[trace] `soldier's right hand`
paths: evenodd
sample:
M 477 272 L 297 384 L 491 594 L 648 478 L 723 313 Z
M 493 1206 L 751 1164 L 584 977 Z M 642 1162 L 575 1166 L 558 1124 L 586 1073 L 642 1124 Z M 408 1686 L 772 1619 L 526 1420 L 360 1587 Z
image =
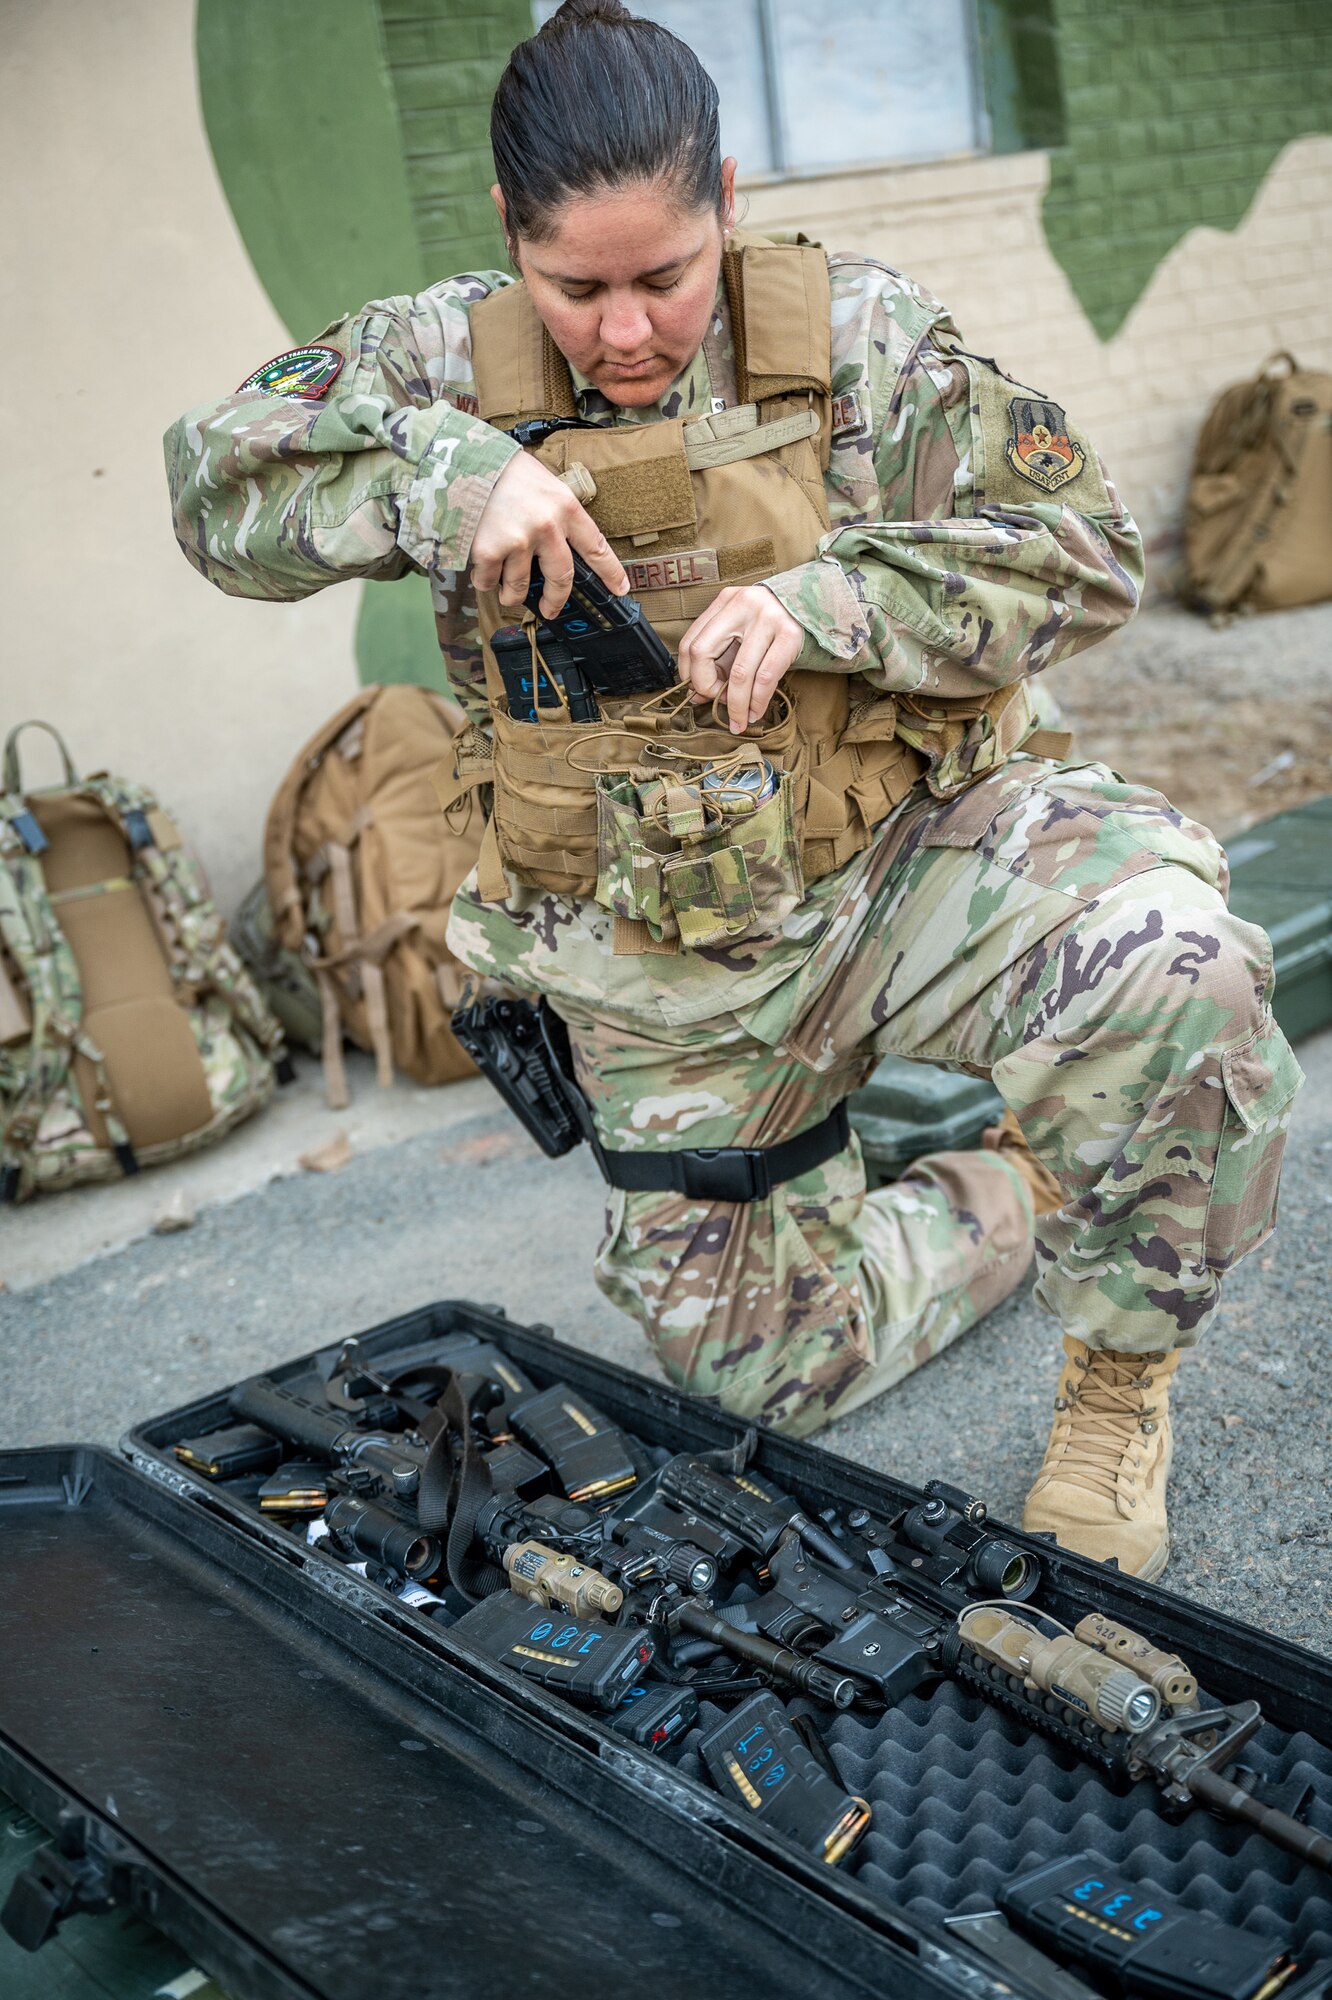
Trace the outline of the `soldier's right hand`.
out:
M 519 451 L 496 479 L 471 543 L 470 564 L 476 591 L 498 590 L 501 604 L 521 608 L 528 590 L 533 556 L 539 561 L 545 586 L 539 603 L 542 616 L 553 617 L 567 601 L 573 580 L 572 550 L 577 551 L 616 595 L 626 594 L 629 587 L 625 572 L 600 529 L 566 486 L 554 473 L 527 452 Z

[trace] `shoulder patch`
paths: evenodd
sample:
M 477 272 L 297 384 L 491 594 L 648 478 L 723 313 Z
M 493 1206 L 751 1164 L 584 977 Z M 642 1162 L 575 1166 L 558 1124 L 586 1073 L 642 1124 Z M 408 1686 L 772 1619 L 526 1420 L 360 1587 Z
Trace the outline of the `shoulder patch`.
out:
M 1060 403 L 1014 381 L 989 360 L 954 350 L 967 367 L 970 382 L 971 424 L 977 504 L 984 507 L 1027 506 L 1049 499 L 1091 517 L 1109 512 L 1109 496 L 1096 454 L 1085 434 L 1069 421 Z
M 1014 396 L 1009 402 L 1011 433 L 1006 445 L 1006 457 L 1016 472 L 1046 491 L 1053 491 L 1077 477 L 1087 461 L 1082 447 L 1069 438 L 1063 408 L 1051 401 L 1030 396 Z
M 335 348 L 321 344 L 312 344 L 278 354 L 239 384 L 239 391 L 257 390 L 269 395 L 284 395 L 315 400 L 324 396 L 344 366 L 344 355 Z

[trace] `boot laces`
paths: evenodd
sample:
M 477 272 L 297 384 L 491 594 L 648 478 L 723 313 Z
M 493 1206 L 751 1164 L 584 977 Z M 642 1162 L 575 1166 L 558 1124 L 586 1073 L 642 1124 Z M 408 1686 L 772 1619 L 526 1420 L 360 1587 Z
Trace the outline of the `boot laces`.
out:
M 1146 1404 L 1143 1393 L 1151 1384 L 1151 1366 L 1161 1358 L 1155 1355 L 1131 1355 L 1104 1350 L 1092 1352 L 1084 1370 L 1075 1363 L 1061 1389 L 1060 1400 L 1067 1418 L 1057 1443 L 1058 1463 L 1049 1468 L 1052 1477 L 1113 1498 L 1125 1457 L 1138 1434 L 1143 1418 L 1152 1415 L 1154 1406 Z

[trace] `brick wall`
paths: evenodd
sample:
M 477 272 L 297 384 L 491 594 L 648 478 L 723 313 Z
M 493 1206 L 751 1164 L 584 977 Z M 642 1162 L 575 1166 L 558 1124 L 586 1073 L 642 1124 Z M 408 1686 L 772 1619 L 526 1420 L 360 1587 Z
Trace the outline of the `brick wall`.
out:
M 1225 4 L 1211 0 L 1056 0 L 1056 24 L 1068 146 L 1054 154 L 1043 214 L 1047 238 L 1093 325 L 1104 339 L 1117 329 L 1163 259 L 1191 228 L 1235 229 L 1282 149 L 1296 137 L 1332 130 L 1332 9 L 1327 0 L 1268 0 L 1267 4 Z M 1300 274 L 1292 254 L 1289 271 L 1275 278 L 1291 299 Z
M 752 226 L 801 227 L 829 244 L 879 254 L 926 283 L 953 308 L 972 345 L 997 356 L 1014 375 L 1062 401 L 1098 442 L 1157 551 L 1168 555 L 1176 541 L 1194 437 L 1210 397 L 1284 345 L 1310 366 L 1332 365 L 1332 140 L 1312 137 L 1332 125 L 1332 0 L 1274 0 L 1248 5 L 1209 0 L 984 0 L 1008 25 L 1032 28 L 1014 84 L 1024 106 L 1049 103 L 1056 77 L 1062 91 L 1062 146 L 910 168 L 885 168 L 756 185 L 746 194 Z M 487 136 L 490 98 L 511 46 L 532 31 L 530 0 L 377 0 L 403 138 L 409 195 L 429 279 L 506 260 L 487 190 L 493 175 Z M 1020 117 L 999 137 L 1020 145 Z
M 831 247 L 863 250 L 909 273 L 948 303 L 973 349 L 996 356 L 1008 373 L 1062 402 L 1101 450 L 1158 558 L 1152 573 L 1153 588 L 1168 584 L 1196 433 L 1209 402 L 1223 385 L 1252 373 L 1273 350 L 1288 347 L 1308 366 L 1332 369 L 1332 137 L 1295 140 L 1279 156 L 1233 234 L 1203 226 L 1184 233 L 1156 266 L 1112 338 L 1100 339 L 1047 238 L 1041 217 L 1054 162 L 1046 153 L 1028 153 L 757 186 L 747 192 L 747 222 L 754 228 L 800 228 Z
M 488 136 L 490 102 L 510 49 L 532 29 L 531 0 L 379 0 L 390 77 L 399 110 L 408 186 L 429 283 L 467 269 L 505 267 L 502 235 L 488 191 L 494 177 Z

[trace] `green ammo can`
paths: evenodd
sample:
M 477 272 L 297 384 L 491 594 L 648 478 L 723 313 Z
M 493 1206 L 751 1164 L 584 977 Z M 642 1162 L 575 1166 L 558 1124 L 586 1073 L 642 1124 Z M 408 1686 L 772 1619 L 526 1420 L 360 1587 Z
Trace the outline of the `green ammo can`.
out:
M 1273 1010 L 1286 1035 L 1294 1041 L 1332 1022 L 1332 794 L 1253 825 L 1226 844 L 1231 866 L 1230 906 L 1237 916 L 1263 927 L 1272 939 L 1276 974 Z
M 890 1055 L 880 1063 L 866 1084 L 850 1098 L 850 1121 L 861 1142 L 870 1187 L 897 1179 L 916 1158 L 935 1151 L 967 1148 L 978 1143 L 982 1130 L 999 1122 L 1004 1112 L 1003 1101 L 988 1080 L 941 1069 L 937 1066 Z
M 1271 937 L 1277 976 L 1273 1004 L 1276 1017 L 1290 1039 L 1297 1040 L 1332 1022 L 1332 797 L 1328 795 L 1254 825 L 1226 844 L 1231 866 L 1230 907 L 1238 916 L 1265 929 Z M 890 1055 L 881 1062 L 865 1086 L 850 1099 L 851 1122 L 859 1136 L 871 1187 L 896 1179 L 914 1159 L 933 1151 L 971 1147 L 1003 1114 L 1003 1101 L 987 1080 Z

